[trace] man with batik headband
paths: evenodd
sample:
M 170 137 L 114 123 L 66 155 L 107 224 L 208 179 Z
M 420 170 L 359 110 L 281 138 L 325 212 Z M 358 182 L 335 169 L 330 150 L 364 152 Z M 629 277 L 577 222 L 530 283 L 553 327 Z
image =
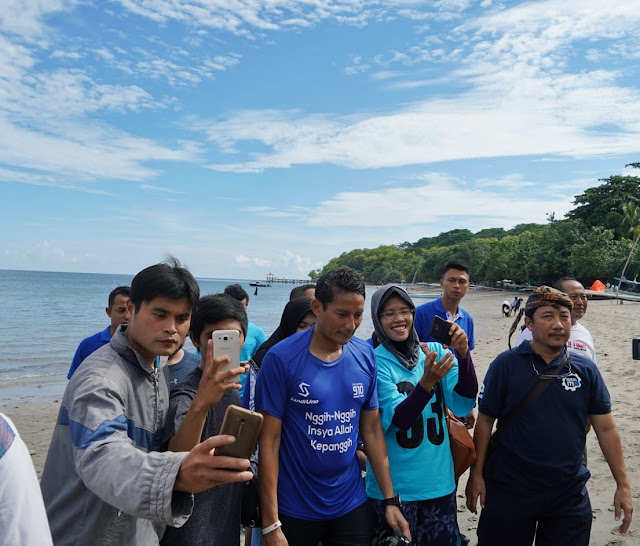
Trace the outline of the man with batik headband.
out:
M 574 304 L 571 313 L 571 332 L 570 337 L 567 343 L 568 348 L 585 355 L 597 363 L 593 338 L 588 330 L 578 321 L 584 317 L 587 310 L 588 304 L 588 300 L 584 286 L 577 279 L 570 277 L 563 277 L 554 283 L 554 287 L 568 295 Z M 532 339 L 531 331 L 524 326 L 518 336 L 515 344 L 518 345 L 523 341 Z M 516 326 L 522 314 L 518 314 L 511 329 L 509 339 L 516 330 Z
M 478 497 L 482 508 L 478 529 L 478 546 L 530 546 L 535 539 L 536 545 L 567 544 L 574 546 L 588 546 L 592 519 L 589 497 L 585 486 L 590 474 L 582 459 L 588 418 L 596 432 L 601 449 L 617 485 L 613 503 L 616 521 L 624 513 L 620 532 L 625 533 L 631 523 L 633 508 L 629 482 L 626 472 L 619 433 L 612 415 L 609 394 L 598 369 L 592 360 L 576 352 L 568 352 L 566 346 L 571 330 L 572 301 L 565 293 L 543 285 L 528 298 L 525 308 L 525 324 L 531 330 L 533 339 L 499 355 L 490 365 L 479 394 L 479 411 L 474 438 L 478 458 L 472 467 L 466 490 L 468 508 L 475 513 Z M 497 418 L 498 428 L 489 448 L 493 424 Z

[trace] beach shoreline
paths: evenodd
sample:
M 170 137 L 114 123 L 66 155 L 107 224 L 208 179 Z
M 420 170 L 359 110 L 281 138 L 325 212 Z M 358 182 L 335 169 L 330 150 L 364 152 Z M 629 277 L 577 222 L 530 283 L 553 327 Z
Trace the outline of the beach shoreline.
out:
M 629 302 L 618 306 L 614 300 L 589 301 L 588 311 L 581 323 L 590 330 L 596 345 L 598 365 L 611 394 L 613 411 L 622 439 L 628 475 L 630 479 L 635 508 L 639 506 L 640 492 L 640 423 L 637 418 L 637 387 L 640 382 L 640 361 L 632 361 L 631 340 L 640 336 L 640 304 Z M 591 431 L 587 441 L 590 471 L 592 476 L 587 486 L 590 494 L 594 517 L 590 546 L 630 546 L 640 543 L 640 513 L 625 536 L 615 531 L 620 524 L 614 520 L 612 499 L 615 491 L 615 483 L 598 446 L 595 434 Z M 475 318 L 476 346 L 473 356 L 479 380 L 483 379 L 489 364 L 499 353 L 508 348 L 507 335 L 514 318 L 501 318 L 500 304 L 505 299 L 513 299 L 514 292 L 479 291 L 469 291 L 462 305 Z M 0 402 L 0 411 L 6 414 L 14 421 L 30 451 L 37 473 L 41 475 L 58 412 L 62 391 L 50 401 L 44 402 L 36 396 Z M 463 496 L 468 474 L 461 477 L 458 489 L 459 525 L 462 532 L 473 539 L 471 544 L 475 544 L 475 530 L 477 526 L 477 517 L 466 509 Z M 364 337 L 369 332 L 358 332 Z M 418 305 L 425 302 L 417 300 Z

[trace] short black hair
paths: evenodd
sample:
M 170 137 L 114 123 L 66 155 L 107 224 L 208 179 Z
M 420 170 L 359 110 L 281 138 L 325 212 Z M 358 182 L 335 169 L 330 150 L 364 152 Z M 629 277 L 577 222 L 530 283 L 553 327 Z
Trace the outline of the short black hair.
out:
M 206 296 L 200 299 L 196 310 L 193 314 L 191 320 L 190 332 L 192 337 L 199 341 L 203 330 L 206 324 L 210 323 L 214 323 L 229 319 L 236 319 L 241 325 L 243 333 L 246 339 L 248 324 L 248 318 L 244 306 L 236 299 L 226 294 L 215 294 Z
M 348 267 L 339 267 L 328 271 L 318 278 L 315 288 L 315 298 L 320 301 L 324 310 L 332 302 L 337 292 L 343 292 L 360 294 L 365 298 L 365 284 L 363 279 L 357 271 Z
M 118 286 L 110 292 L 108 299 L 108 307 L 110 308 L 112 307 L 117 296 L 120 295 L 124 296 L 129 299 L 130 295 L 130 286 Z
M 466 272 L 469 276 L 470 274 L 469 267 L 465 264 L 461 262 L 455 261 L 451 261 L 446 263 L 442 270 L 442 277 L 443 279 L 447 272 L 452 269 Z
M 300 297 L 304 297 L 307 290 L 311 289 L 315 289 L 316 285 L 311 283 L 309 284 L 304 284 L 294 287 L 291 291 L 289 300 L 291 300 Z
M 200 294 L 198 283 L 188 269 L 182 266 L 176 258 L 170 257 L 165 261 L 148 267 L 139 272 L 134 278 L 131 285 L 130 298 L 137 313 L 143 301 L 148 302 L 159 296 L 175 299 L 187 298 L 191 303 L 192 313 L 197 307 Z
M 244 290 L 240 284 L 231 284 L 225 288 L 223 293 L 235 299 L 240 302 L 245 299 L 249 304 L 249 297 L 248 293 Z
M 569 281 L 573 281 L 577 282 L 581 284 L 576 278 L 572 277 L 565 276 L 557 280 L 553 285 L 553 287 L 560 291 L 565 292 L 563 288 L 563 286 L 564 282 Z

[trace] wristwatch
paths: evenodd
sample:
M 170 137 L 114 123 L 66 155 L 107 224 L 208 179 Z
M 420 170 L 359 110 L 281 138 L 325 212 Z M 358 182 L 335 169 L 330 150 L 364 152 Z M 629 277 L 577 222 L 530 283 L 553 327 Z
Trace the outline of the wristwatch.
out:
M 399 495 L 395 494 L 393 497 L 384 499 L 382 500 L 383 507 L 392 506 L 397 506 L 399 509 L 401 506 L 401 500 Z

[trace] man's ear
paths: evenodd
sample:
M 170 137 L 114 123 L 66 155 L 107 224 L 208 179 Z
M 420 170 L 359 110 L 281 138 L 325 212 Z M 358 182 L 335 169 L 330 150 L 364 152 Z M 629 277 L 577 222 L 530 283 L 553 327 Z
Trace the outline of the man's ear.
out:
M 190 338 L 192 343 L 196 349 L 200 351 L 200 344 L 199 340 L 195 338 L 192 332 L 189 332 L 189 338 Z
M 316 317 L 318 317 L 323 309 L 322 304 L 319 300 L 314 298 L 311 302 L 311 309 L 313 313 Z
M 109 318 L 111 318 L 112 311 L 111 307 L 106 307 L 105 310 L 106 313 Z
M 126 303 L 127 318 L 130 320 L 132 319 L 135 313 L 135 307 L 133 303 L 129 298 Z
M 529 317 L 525 316 L 524 319 L 524 321 L 525 327 L 531 330 L 531 327 L 530 327 L 533 322 Z

